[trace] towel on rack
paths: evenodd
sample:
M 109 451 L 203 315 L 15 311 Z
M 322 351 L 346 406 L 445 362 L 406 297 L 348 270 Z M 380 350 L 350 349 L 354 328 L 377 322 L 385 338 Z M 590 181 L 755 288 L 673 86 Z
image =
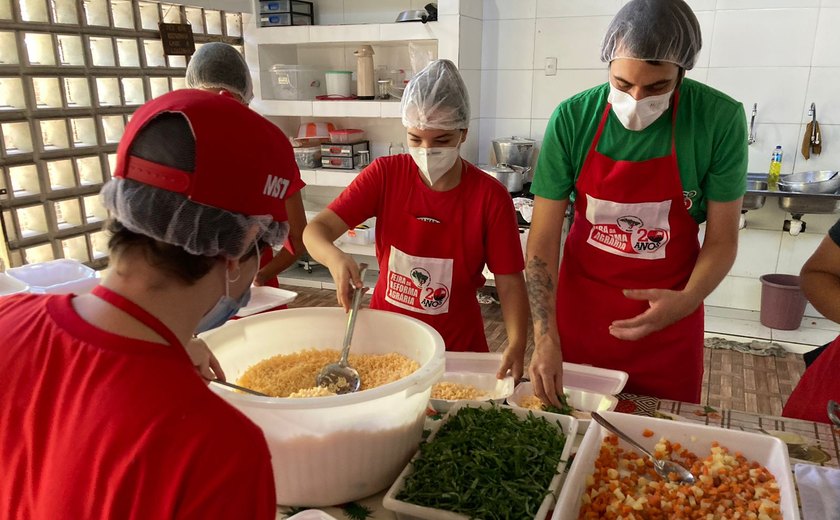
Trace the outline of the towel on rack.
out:
M 817 120 L 812 122 L 808 122 L 804 134 L 802 144 L 802 154 L 805 159 L 809 159 L 811 154 L 819 155 L 821 152 L 821 147 L 822 143 L 821 132 Z M 812 144 L 812 133 L 814 136 L 814 144 Z

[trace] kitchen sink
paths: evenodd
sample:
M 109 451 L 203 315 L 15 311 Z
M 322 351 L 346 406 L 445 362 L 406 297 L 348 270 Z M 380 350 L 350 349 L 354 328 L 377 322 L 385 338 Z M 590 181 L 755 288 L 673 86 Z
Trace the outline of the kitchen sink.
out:
M 767 181 L 763 179 L 748 177 L 747 182 L 747 193 L 744 195 L 742 203 L 742 212 L 752 210 L 757 210 L 764 206 L 766 199 L 766 195 L 750 192 L 757 191 L 762 191 L 767 190 L 768 186 Z
M 780 208 L 785 211 L 794 215 L 811 214 L 827 214 L 840 212 L 840 199 L 831 197 L 809 196 L 801 196 L 797 197 L 785 196 L 779 198 L 778 203 Z

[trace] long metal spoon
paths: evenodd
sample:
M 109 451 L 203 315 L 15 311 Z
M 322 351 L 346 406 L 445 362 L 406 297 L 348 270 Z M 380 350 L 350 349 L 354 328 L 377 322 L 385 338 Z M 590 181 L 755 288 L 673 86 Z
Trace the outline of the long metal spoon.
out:
M 254 395 L 265 397 L 273 397 L 266 394 L 244 387 L 235 384 L 215 379 L 210 381 L 216 384 L 225 386 L 247 393 Z
M 829 400 L 827 406 L 827 410 L 828 416 L 831 421 L 835 426 L 840 427 L 840 403 L 833 400 Z
M 591 415 L 593 420 L 622 439 L 627 442 L 641 452 L 648 456 L 653 463 L 654 469 L 658 475 L 667 481 L 671 482 L 670 473 L 676 474 L 677 480 L 683 483 L 690 485 L 695 483 L 695 477 L 685 467 L 675 462 L 668 460 L 664 460 L 655 458 L 652 453 L 643 447 L 637 442 L 625 434 L 608 421 L 602 416 L 596 412 L 592 412 Z
M 334 391 L 338 394 L 352 393 L 358 391 L 361 385 L 360 377 L 357 371 L 348 365 L 349 352 L 356 319 L 365 287 L 354 289 L 353 300 L 347 323 L 341 355 L 338 363 L 332 363 L 325 366 L 316 378 L 316 384 Z M 368 265 L 363 262 L 360 266 L 360 279 L 364 280 Z

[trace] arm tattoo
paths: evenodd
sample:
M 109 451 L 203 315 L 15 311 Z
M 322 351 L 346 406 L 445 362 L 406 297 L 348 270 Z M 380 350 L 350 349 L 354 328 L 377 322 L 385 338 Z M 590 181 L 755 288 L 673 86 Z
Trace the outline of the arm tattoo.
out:
M 526 269 L 527 286 L 530 306 L 534 322 L 540 324 L 540 333 L 545 334 L 548 332 L 549 324 L 555 317 L 550 311 L 550 303 L 555 296 L 555 288 L 550 275 L 548 271 L 546 262 L 535 256 L 528 263 Z

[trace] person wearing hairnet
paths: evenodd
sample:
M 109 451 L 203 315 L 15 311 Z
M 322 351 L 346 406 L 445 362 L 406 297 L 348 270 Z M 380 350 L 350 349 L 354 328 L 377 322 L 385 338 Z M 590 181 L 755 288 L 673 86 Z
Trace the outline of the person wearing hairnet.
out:
M 79 295 L 14 295 L 0 298 L 0 328 L 3 332 L 0 366 L 4 382 L 0 405 L 3 426 L 0 430 L 0 518 L 170 519 L 185 518 L 276 518 L 276 503 L 271 456 L 261 429 L 205 386 L 184 349 L 195 330 L 221 325 L 246 303 L 261 248 L 282 244 L 288 233 L 282 187 L 297 184 L 297 169 L 277 167 L 295 162 L 291 147 L 277 127 L 230 96 L 180 89 L 147 102 L 134 113 L 118 146 L 114 177 L 102 189 L 103 202 L 109 213 L 109 270 L 92 293 Z
M 434 60 L 408 83 L 401 101 L 402 124 L 406 127 L 409 153 L 379 158 L 363 170 L 348 188 L 307 226 L 303 237 L 311 256 L 328 267 L 336 283 L 338 302 L 348 309 L 353 287 L 362 287 L 358 266 L 351 257 L 332 244 L 343 233 L 370 218 L 376 217 L 376 255 L 380 272 L 370 307 L 397 312 L 425 321 L 441 334 L 449 351 L 488 352 L 476 290 L 484 284 L 482 272 L 485 263 L 494 274 L 509 340 L 499 371 L 499 378 L 511 371 L 517 380 L 522 374 L 527 330 L 527 296 L 522 272 L 524 265 L 515 213 L 509 193 L 499 182 L 459 157 L 460 145 L 465 141 L 471 114 L 466 87 L 455 65 L 447 60 Z
M 219 42 L 212 42 L 203 45 L 191 57 L 186 70 L 185 80 L 188 88 L 198 89 L 214 92 L 227 92 L 246 105 L 253 99 L 253 86 L 248 66 L 242 54 L 230 45 Z M 287 190 L 285 202 L 290 229 L 288 238 L 283 248 L 274 255 L 271 249 L 266 249 L 261 259 L 260 268 L 254 280 L 255 285 L 279 288 L 277 276 L 293 264 L 305 251 L 302 235 L 306 220 L 302 197 L 299 190 Z M 297 170 L 297 163 L 286 166 Z
M 736 255 L 740 209 L 746 183 L 747 155 L 746 117 L 741 103 L 684 75 L 693 67 L 701 48 L 700 25 L 690 8 L 683 0 L 631 0 L 613 18 L 603 42 L 602 61 L 608 63 L 609 81 L 565 100 L 556 108 L 547 126 L 531 189 L 536 197 L 527 250 L 526 274 L 535 332 L 535 350 L 529 370 L 537 396 L 556 405 L 562 389 L 562 361 L 621 370 L 629 373 L 626 392 L 699 403 L 703 371 L 703 302 L 730 270 Z M 559 261 L 564 217 L 570 198 L 574 201 L 574 218 Z M 699 223 L 706 222 L 702 248 L 698 240 Z

